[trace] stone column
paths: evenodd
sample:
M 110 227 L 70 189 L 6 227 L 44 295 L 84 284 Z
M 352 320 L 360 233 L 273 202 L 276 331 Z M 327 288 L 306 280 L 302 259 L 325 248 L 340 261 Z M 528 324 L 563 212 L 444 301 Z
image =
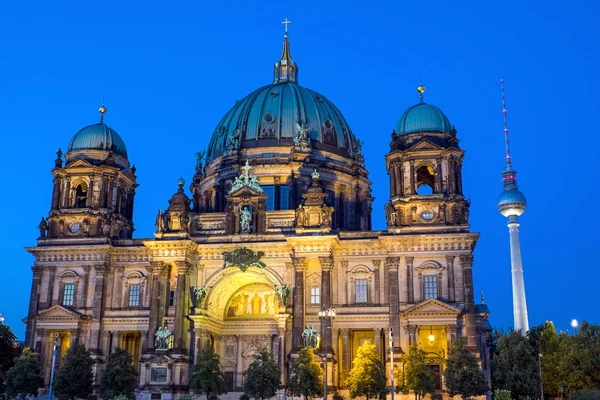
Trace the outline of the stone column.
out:
M 396 172 L 396 168 L 394 164 L 391 164 L 388 171 L 390 178 L 390 197 L 394 197 L 397 195 L 396 186 L 396 179 L 397 181 Z
M 462 160 L 458 159 L 457 158 L 456 167 L 456 179 L 457 193 L 462 195 Z
M 389 311 L 389 323 L 391 328 L 393 328 L 394 332 L 400 332 L 399 317 L 399 282 L 398 277 L 399 257 L 387 257 L 385 263 L 388 274 L 390 300 Z M 399 349 L 400 335 L 394 335 L 394 347 Z
M 107 264 L 94 265 L 95 273 L 95 279 L 94 294 L 92 312 L 91 335 L 91 344 L 90 349 L 93 354 L 100 354 L 102 348 L 101 343 L 100 333 L 102 325 L 102 319 L 104 312 L 104 296 L 106 287 L 105 282 L 108 269 Z
M 409 337 L 409 345 L 411 345 L 417 342 L 417 326 L 413 325 L 407 325 L 405 328 L 405 330 Z
M 376 347 L 377 352 L 380 356 L 382 355 L 381 340 L 381 336 L 382 328 L 373 328 L 374 334 L 374 339 Z M 398 331 L 399 333 L 399 329 L 398 327 Z
M 380 276 L 380 270 L 381 260 L 373 260 L 374 274 L 374 291 L 373 302 L 378 305 L 381 304 L 380 291 L 381 287 L 380 282 L 381 277 Z
M 349 293 L 347 281 L 348 279 L 348 273 L 349 261 L 345 260 L 341 261 L 341 262 L 343 274 L 343 279 L 338 280 L 342 283 L 341 290 L 340 290 L 343 297 L 340 302 L 343 304 L 348 305 L 349 303 Z
M 142 330 L 141 332 L 140 330 L 141 340 L 141 353 L 143 353 L 147 351 L 148 345 L 148 335 L 149 331 L 147 330 Z M 139 356 L 141 359 L 141 354 Z
M 119 331 L 111 331 L 112 338 L 111 349 L 111 353 L 115 351 L 115 348 L 120 347 L 121 337 L 121 332 Z
M 235 384 L 235 388 L 239 388 L 243 387 L 243 351 L 244 335 L 237 335 L 237 348 L 236 363 Z
M 409 162 L 410 166 L 410 193 L 408 193 L 412 195 L 417 194 L 417 190 L 415 182 L 414 160 L 410 160 Z
M 177 268 L 177 300 L 175 310 L 175 331 L 174 329 L 175 340 L 174 347 L 181 350 L 185 349 L 186 343 L 185 332 L 187 331 L 185 328 L 187 321 L 185 317 L 189 308 L 189 275 L 192 269 L 192 265 L 186 261 L 175 261 Z
M 51 209 L 54 210 L 59 209 L 60 195 L 61 178 L 57 176 L 53 179 L 53 189 L 51 205 Z
M 342 371 L 340 384 L 344 387 L 347 383 L 348 374 L 351 368 L 351 364 L 349 346 L 349 328 L 344 328 L 340 331 L 342 331 L 342 363 L 341 367 Z
M 279 328 L 277 338 L 279 345 L 279 356 L 277 359 L 280 368 L 281 374 L 281 381 L 284 386 L 287 381 L 286 371 L 285 358 L 286 351 L 285 344 L 286 328 Z
M 447 343 L 447 348 L 449 349 L 454 343 L 456 339 L 457 327 L 458 326 L 454 324 L 450 324 L 445 326 L 445 330 Z
M 150 264 L 152 272 L 150 311 L 149 324 L 149 337 L 153 337 L 154 334 L 160 323 L 160 302 L 161 286 L 164 290 L 164 283 L 168 269 L 168 266 L 162 261 L 151 261 Z M 149 340 L 149 351 L 154 351 L 154 340 Z
M 321 266 L 321 309 L 329 309 L 331 306 L 331 270 L 333 266 L 333 257 L 329 256 L 330 257 L 319 257 L 319 261 Z M 322 344 L 324 344 L 326 338 L 329 348 L 325 349 L 328 353 L 332 350 L 331 320 L 329 317 L 322 320 L 321 327 L 321 336 L 323 339 Z
M 449 169 L 448 174 L 448 182 L 449 190 L 451 194 L 455 194 L 456 193 L 456 189 L 455 168 L 455 160 L 453 155 L 449 155 L 448 165 Z
M 403 179 L 404 181 L 402 164 L 398 163 L 395 166 L 395 175 L 396 179 L 395 183 L 396 187 L 396 191 L 397 195 L 402 196 L 404 188 L 402 187 L 404 186 Z
M 448 299 L 451 303 L 455 301 L 455 292 L 454 269 L 454 262 L 455 256 L 451 255 L 452 256 L 446 256 L 447 271 L 448 277 Z
M 472 271 L 473 256 L 469 254 L 470 255 L 461 255 L 460 260 L 463 272 L 464 291 L 465 299 L 465 305 L 467 312 L 465 316 L 466 324 L 466 334 L 469 348 L 477 348 L 476 320 L 474 302 Z
M 123 293 L 125 288 L 123 282 L 124 268 L 123 266 L 119 266 L 115 268 L 114 277 L 114 286 L 115 290 L 114 297 L 115 299 L 113 305 L 119 309 L 127 305 L 128 304 L 123 302 Z
M 32 285 L 31 288 L 29 305 L 27 322 L 26 331 L 26 336 L 25 340 L 26 346 L 33 348 L 33 316 L 37 314 L 38 308 L 38 295 L 43 271 L 44 270 L 40 267 L 33 266 L 31 269 L 33 273 Z
M 442 159 L 437 157 L 436 162 L 435 185 L 434 193 L 438 193 L 442 192 L 442 165 L 441 167 Z
M 48 308 L 52 306 L 53 305 L 54 289 L 55 276 L 56 270 L 56 266 L 50 266 L 46 267 L 49 272 L 48 273 L 48 278 L 47 295 L 45 303 L 43 307 L 44 308 Z
M 295 284 L 293 296 L 294 301 L 293 304 L 293 319 L 292 338 L 293 342 L 292 347 L 292 351 L 298 351 L 304 347 L 303 339 L 301 335 L 304 329 L 304 275 L 306 267 L 306 263 L 305 258 L 297 257 L 293 258 L 295 277 Z
M 82 266 L 83 270 L 82 285 L 80 304 L 79 308 L 86 308 L 87 306 L 87 299 L 89 280 L 89 274 L 91 266 L 87 265 Z
M 79 329 L 70 329 L 70 346 L 72 346 L 79 342 L 79 336 L 80 332 Z
M 407 286 L 406 290 L 407 290 L 408 303 L 410 304 L 414 304 L 414 292 L 413 271 L 413 267 L 414 257 L 405 257 L 406 262 L 407 274 L 406 273 L 407 278 L 406 282 Z

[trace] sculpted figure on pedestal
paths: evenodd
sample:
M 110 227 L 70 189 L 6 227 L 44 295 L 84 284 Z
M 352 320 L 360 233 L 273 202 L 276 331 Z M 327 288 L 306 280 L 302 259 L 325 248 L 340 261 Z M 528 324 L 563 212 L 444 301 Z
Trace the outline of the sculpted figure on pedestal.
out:
M 47 237 L 48 228 L 48 224 L 45 218 L 43 217 L 42 216 L 40 224 L 38 226 L 40 234 L 39 238 L 41 238 L 43 239 Z

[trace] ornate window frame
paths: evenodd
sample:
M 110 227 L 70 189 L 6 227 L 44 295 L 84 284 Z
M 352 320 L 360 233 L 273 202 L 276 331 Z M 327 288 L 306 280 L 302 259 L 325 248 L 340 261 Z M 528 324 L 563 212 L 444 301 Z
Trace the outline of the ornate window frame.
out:
M 323 293 L 321 291 L 321 278 L 320 274 L 314 273 L 307 277 L 306 281 L 307 283 L 306 288 L 307 292 L 305 295 L 309 300 L 305 302 L 307 307 L 312 307 L 320 309 L 321 306 Z M 312 298 L 311 293 L 313 288 L 317 288 L 319 291 L 319 303 L 312 303 Z
M 132 270 L 123 275 L 122 280 L 122 295 L 121 297 L 122 301 L 121 307 L 134 309 L 146 307 L 146 303 L 145 299 L 147 276 L 142 272 L 138 270 Z M 139 301 L 139 305 L 130 305 L 129 301 L 130 289 L 134 285 L 140 285 Z
M 429 276 L 436 276 L 437 292 L 437 299 L 440 299 L 442 296 L 442 292 L 443 272 L 446 268 L 436 261 L 432 260 L 427 260 L 429 261 L 425 261 L 415 268 L 419 280 L 420 296 L 420 302 L 425 300 L 424 293 L 425 295 L 424 281 L 424 277 Z
M 69 184 L 69 191 L 68 196 L 69 194 L 68 206 L 71 208 L 75 208 L 77 200 L 76 193 L 77 195 L 77 188 L 82 184 L 86 185 L 88 192 L 90 189 L 90 179 L 82 176 L 71 177 Z M 87 204 L 87 198 L 86 200 L 86 204 L 84 208 L 89 208 L 91 204 Z
M 77 308 L 78 306 L 78 301 L 83 294 L 79 293 L 80 283 L 82 277 L 73 270 L 69 269 L 65 269 L 58 277 L 59 287 L 59 291 L 58 304 L 68 307 Z M 64 305 L 64 292 L 65 286 L 70 284 L 74 284 L 73 299 L 72 304 L 68 305 Z
M 374 274 L 375 276 L 374 268 L 368 266 L 364 264 L 358 264 L 348 269 L 348 293 L 350 293 L 350 304 L 355 305 L 369 305 L 373 304 L 373 295 L 375 290 L 374 283 Z M 356 302 L 356 280 L 367 280 L 367 302 Z

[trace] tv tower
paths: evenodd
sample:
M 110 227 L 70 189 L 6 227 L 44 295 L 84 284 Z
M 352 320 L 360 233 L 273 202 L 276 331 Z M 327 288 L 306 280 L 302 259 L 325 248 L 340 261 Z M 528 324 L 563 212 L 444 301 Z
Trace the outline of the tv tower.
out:
M 501 79 L 502 103 L 502 109 L 504 124 L 505 149 L 506 153 L 505 157 L 506 167 L 502 173 L 502 177 L 504 189 L 500 195 L 498 201 L 498 209 L 502 215 L 508 218 L 507 226 L 509 227 L 512 280 L 513 307 L 514 319 L 514 329 L 524 335 L 529 329 L 522 263 L 518 228 L 520 224 L 517 218 L 525 211 L 526 205 L 526 199 L 523 193 L 519 191 L 516 181 L 516 171 L 512 167 L 509 146 L 507 122 L 507 112 L 505 104 L 504 81 Z

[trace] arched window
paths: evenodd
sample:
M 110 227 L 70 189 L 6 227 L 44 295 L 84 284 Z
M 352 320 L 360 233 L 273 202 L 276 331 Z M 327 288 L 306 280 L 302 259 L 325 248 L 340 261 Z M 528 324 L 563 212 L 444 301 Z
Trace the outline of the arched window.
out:
M 432 194 L 435 186 L 435 171 L 433 167 L 428 164 L 420 166 L 417 170 L 416 177 L 417 195 L 425 195 Z
M 74 208 L 85 208 L 87 204 L 87 200 L 88 188 L 87 184 L 84 182 L 80 182 L 82 183 L 78 184 L 75 190 L 75 195 Z

